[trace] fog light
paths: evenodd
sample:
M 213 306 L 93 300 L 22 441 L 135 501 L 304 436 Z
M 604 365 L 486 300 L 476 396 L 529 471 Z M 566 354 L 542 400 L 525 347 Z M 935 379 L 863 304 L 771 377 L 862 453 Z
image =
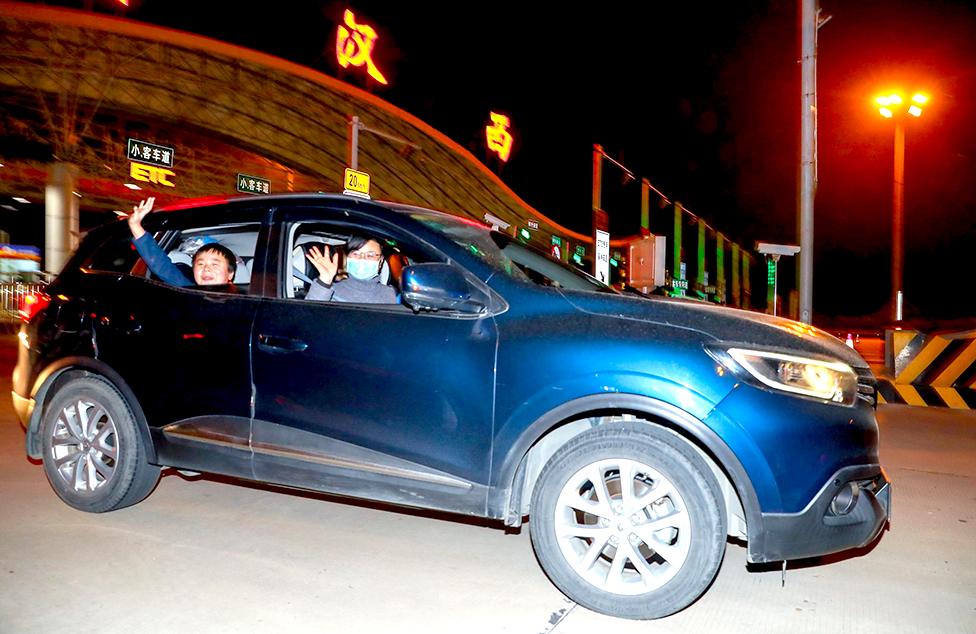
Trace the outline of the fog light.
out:
M 832 515 L 841 516 L 850 513 L 857 503 L 860 489 L 856 482 L 850 482 L 836 494 L 830 504 L 830 511 Z

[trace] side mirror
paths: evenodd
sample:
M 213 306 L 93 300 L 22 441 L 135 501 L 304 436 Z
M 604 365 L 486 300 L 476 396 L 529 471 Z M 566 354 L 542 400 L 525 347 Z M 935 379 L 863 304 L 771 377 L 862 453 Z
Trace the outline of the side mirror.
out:
M 405 267 L 401 274 L 401 286 L 402 302 L 417 311 L 424 310 L 451 310 L 469 314 L 479 314 L 490 304 L 490 297 L 486 291 L 470 282 L 458 268 L 444 263 L 424 263 Z

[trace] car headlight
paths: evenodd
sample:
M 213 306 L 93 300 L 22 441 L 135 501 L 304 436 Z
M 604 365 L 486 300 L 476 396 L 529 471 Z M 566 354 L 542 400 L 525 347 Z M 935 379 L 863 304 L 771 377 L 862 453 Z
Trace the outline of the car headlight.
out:
M 837 361 L 827 361 L 767 351 L 738 348 L 730 348 L 723 350 L 728 354 L 715 357 L 735 373 L 738 369 L 730 366 L 729 358 L 750 376 L 764 385 L 774 389 L 844 405 L 852 405 L 855 401 L 857 393 L 857 376 L 853 369 L 845 363 Z

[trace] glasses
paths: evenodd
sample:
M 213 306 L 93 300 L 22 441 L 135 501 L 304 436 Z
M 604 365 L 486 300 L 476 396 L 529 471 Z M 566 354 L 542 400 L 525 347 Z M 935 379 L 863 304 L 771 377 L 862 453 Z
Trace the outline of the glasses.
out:
M 347 254 L 350 259 L 373 261 L 379 261 L 382 257 L 382 253 L 376 252 L 370 252 L 354 251 Z

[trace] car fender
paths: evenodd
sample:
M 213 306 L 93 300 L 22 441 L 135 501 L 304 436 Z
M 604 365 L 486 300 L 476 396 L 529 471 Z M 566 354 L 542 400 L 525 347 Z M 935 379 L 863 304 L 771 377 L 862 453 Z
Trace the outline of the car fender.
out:
M 49 391 L 56 383 L 58 379 L 67 373 L 77 371 L 95 374 L 106 380 L 122 394 L 139 424 L 137 426 L 149 450 L 149 462 L 155 463 L 156 459 L 155 447 L 148 429 L 148 424 L 143 411 L 134 394 L 122 377 L 113 369 L 102 361 L 90 357 L 78 356 L 70 356 L 56 360 L 41 371 L 34 383 L 30 396 L 34 404 L 28 420 L 25 441 L 27 455 L 35 459 L 40 459 L 42 455 L 39 431 L 43 407 L 36 406 L 46 401 Z
M 708 454 L 726 474 L 739 496 L 749 526 L 762 527 L 762 520 L 758 498 L 751 479 L 734 452 L 718 433 L 703 422 L 704 415 L 698 416 L 675 404 L 661 399 L 633 393 L 607 392 L 577 396 L 550 409 L 538 416 L 515 437 L 496 446 L 509 447 L 500 458 L 494 471 L 493 488 L 497 493 L 489 502 L 491 516 L 507 518 L 512 495 L 519 495 L 516 479 L 519 475 L 519 466 L 531 447 L 542 437 L 565 421 L 605 411 L 627 411 L 659 421 L 675 430 Z M 702 397 L 687 389 L 686 398 L 702 407 Z M 712 404 L 703 410 L 707 413 L 713 408 Z

